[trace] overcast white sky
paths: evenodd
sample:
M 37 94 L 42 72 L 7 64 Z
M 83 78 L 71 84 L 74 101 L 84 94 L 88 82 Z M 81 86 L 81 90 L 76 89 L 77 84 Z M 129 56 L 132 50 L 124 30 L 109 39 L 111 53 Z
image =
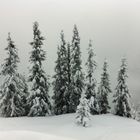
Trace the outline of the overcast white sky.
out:
M 67 41 L 71 41 L 72 32 L 74 24 L 77 24 L 79 31 L 81 39 L 82 60 L 84 65 L 87 58 L 87 54 L 88 40 L 92 39 L 94 43 L 94 49 L 97 55 L 96 59 L 98 63 L 97 75 L 97 79 L 101 79 L 100 78 L 101 69 L 103 64 L 104 58 L 108 58 L 110 76 L 113 90 L 115 88 L 118 71 L 120 65 L 120 61 L 123 56 L 126 56 L 128 60 L 129 70 L 129 79 L 128 81 L 131 93 L 135 100 L 136 101 L 140 101 L 140 66 L 139 62 L 140 58 L 140 1 L 138 0 L 0 0 L 0 62 L 1 64 L 5 56 L 4 48 L 7 46 L 7 33 L 10 32 L 19 50 L 19 54 L 21 61 L 20 67 L 19 68 L 21 72 L 27 73 L 28 71 L 27 67 L 29 66 L 28 59 L 29 61 L 29 54 L 31 47 L 28 43 L 32 41 L 32 25 L 34 21 L 38 21 L 40 25 L 40 29 L 42 33 L 46 38 L 44 49 L 47 51 L 47 60 L 45 63 L 45 69 L 48 74 L 52 75 L 54 71 L 54 62 L 56 59 L 56 54 L 57 46 L 59 43 L 60 30 L 64 30 Z

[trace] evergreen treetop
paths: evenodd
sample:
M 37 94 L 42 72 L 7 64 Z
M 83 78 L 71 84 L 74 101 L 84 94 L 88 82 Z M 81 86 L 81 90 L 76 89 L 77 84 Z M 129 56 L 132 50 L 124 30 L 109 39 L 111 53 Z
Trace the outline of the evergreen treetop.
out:
M 17 69 L 17 64 L 19 63 L 19 59 L 17 49 L 14 44 L 14 40 L 13 42 L 10 35 L 10 33 L 8 33 L 8 37 L 7 42 L 8 40 L 8 45 L 5 49 L 7 52 L 8 56 L 5 60 L 5 62 L 2 66 L 2 70 L 1 74 L 4 75 L 8 75 L 6 74 L 12 75 L 16 73 Z

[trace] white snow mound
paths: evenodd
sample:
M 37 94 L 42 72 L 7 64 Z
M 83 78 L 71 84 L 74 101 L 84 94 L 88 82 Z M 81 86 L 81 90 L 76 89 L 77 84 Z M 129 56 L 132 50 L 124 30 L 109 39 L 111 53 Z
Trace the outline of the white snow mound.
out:
M 0 118 L 0 140 L 72 140 L 70 139 L 77 140 L 140 140 L 140 122 L 137 121 L 132 119 L 117 116 L 109 114 L 103 115 L 97 115 L 91 116 L 91 121 L 89 126 L 85 128 L 76 124 L 75 121 L 76 114 L 67 114 L 65 115 L 54 116 L 46 117 L 34 117 L 4 118 Z

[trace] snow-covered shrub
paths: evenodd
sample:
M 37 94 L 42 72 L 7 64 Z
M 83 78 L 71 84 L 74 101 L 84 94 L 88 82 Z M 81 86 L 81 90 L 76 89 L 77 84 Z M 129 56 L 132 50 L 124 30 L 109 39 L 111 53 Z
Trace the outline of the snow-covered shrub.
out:
M 81 125 L 85 127 L 89 126 L 90 116 L 90 110 L 89 106 L 88 101 L 85 97 L 85 96 L 81 98 L 80 103 L 77 108 L 76 114 L 77 116 L 76 115 L 76 120 L 77 124 Z

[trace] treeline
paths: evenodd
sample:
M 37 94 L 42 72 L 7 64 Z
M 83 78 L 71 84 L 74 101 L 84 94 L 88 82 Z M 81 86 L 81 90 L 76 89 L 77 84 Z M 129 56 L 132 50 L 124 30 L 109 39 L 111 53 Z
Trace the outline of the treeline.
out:
M 46 54 L 43 48 L 43 44 L 44 38 L 41 33 L 39 29 L 39 25 L 36 21 L 33 25 L 33 39 L 30 44 L 32 47 L 29 60 L 31 67 L 28 79 L 24 76 L 18 72 L 18 63 L 20 62 L 17 49 L 11 37 L 10 32 L 8 35 L 8 45 L 5 49 L 7 52 L 8 57 L 7 57 L 2 65 L 1 76 L 4 77 L 2 84 L 0 88 L 0 108 L 1 116 L 6 117 L 33 116 L 31 117 L 39 116 L 56 115 L 68 113 L 73 113 L 77 111 L 78 116 L 76 117 L 81 119 L 85 116 L 88 115 L 87 110 L 92 114 L 104 114 L 109 113 L 111 108 L 109 104 L 108 97 L 109 94 L 114 94 L 113 99 L 115 114 L 121 116 L 132 117 L 132 107 L 130 103 L 130 97 L 129 91 L 126 80 L 127 80 L 127 68 L 126 59 L 122 58 L 122 63 L 120 69 L 118 73 L 118 83 L 115 90 L 115 93 L 112 93 L 110 86 L 110 82 L 108 70 L 108 64 L 106 59 L 103 66 L 103 70 L 99 86 L 95 78 L 95 74 L 97 63 L 95 60 L 95 54 L 92 45 L 92 41 L 89 41 L 88 52 L 88 58 L 86 64 L 86 73 L 83 73 L 82 66 L 80 46 L 80 38 L 78 30 L 75 24 L 73 31 L 72 41 L 69 44 L 65 39 L 63 30 L 60 35 L 60 44 L 57 50 L 57 59 L 55 63 L 55 75 L 52 77 L 54 82 L 50 84 L 49 77 L 45 72 L 43 68 L 43 63 L 46 59 Z M 52 84 L 53 88 L 54 94 L 51 99 L 49 93 L 49 88 Z

